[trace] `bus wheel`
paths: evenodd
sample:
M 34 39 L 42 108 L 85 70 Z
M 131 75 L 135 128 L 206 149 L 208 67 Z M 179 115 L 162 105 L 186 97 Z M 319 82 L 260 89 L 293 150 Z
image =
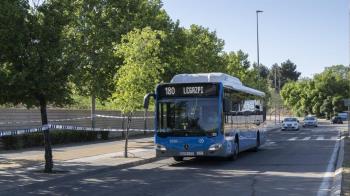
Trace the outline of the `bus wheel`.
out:
M 257 152 L 259 150 L 260 144 L 260 136 L 259 131 L 257 134 L 256 145 L 253 149 L 254 152 Z
M 238 159 L 239 151 L 239 144 L 237 140 L 235 140 L 234 145 L 234 154 L 232 156 L 232 160 L 237 160 Z
M 174 156 L 173 158 L 174 160 L 179 162 L 182 161 L 183 161 L 184 157 L 178 156 Z
M 233 154 L 228 157 L 227 156 L 227 160 L 231 161 L 236 160 L 238 159 L 239 149 L 239 145 L 237 140 L 235 140 L 233 146 L 234 146 L 234 150 Z

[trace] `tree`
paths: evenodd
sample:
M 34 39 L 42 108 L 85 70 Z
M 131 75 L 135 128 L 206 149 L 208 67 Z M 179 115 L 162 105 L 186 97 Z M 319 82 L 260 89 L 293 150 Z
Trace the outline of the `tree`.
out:
M 281 91 L 281 95 L 283 99 L 285 104 L 291 107 L 295 113 L 299 115 L 308 114 L 312 113 L 318 116 L 325 116 L 329 117 L 334 114 L 341 111 L 345 110 L 342 100 L 348 97 L 349 93 L 349 84 L 345 74 L 347 71 L 349 69 L 341 65 L 336 65 L 326 68 L 322 73 L 314 75 L 313 79 L 306 79 L 300 80 L 296 82 L 290 82 L 285 85 Z
M 121 110 L 123 114 L 128 116 L 128 127 L 130 126 L 132 113 L 142 108 L 143 98 L 146 93 L 152 92 L 156 85 L 156 84 L 160 82 L 161 76 L 164 71 L 164 65 L 161 61 L 161 52 L 162 48 L 160 46 L 165 37 L 164 31 L 155 31 L 148 27 L 141 30 L 137 29 L 130 32 L 122 38 L 122 42 L 116 46 L 116 55 L 124 59 L 124 64 L 118 71 L 116 77 L 116 85 L 117 89 L 113 96 L 113 100 L 117 108 Z M 128 130 L 127 128 L 125 144 L 125 157 L 127 157 L 127 152 Z
M 185 30 L 186 36 L 186 45 L 184 48 L 184 55 L 185 53 L 183 68 L 182 66 L 183 71 L 189 73 L 212 72 L 218 72 L 224 70 L 224 65 L 221 56 L 223 52 L 224 41 L 218 38 L 215 31 L 211 33 L 208 28 L 204 28 L 204 27 L 196 25 L 191 25 L 189 29 Z
M 282 86 L 280 86 L 281 81 L 281 67 L 276 63 L 272 65 L 269 72 L 269 76 L 268 77 L 271 82 L 270 81 L 271 85 L 271 88 L 278 89 L 280 87 L 282 88 Z
M 291 81 L 297 81 L 301 73 L 296 70 L 297 66 L 290 60 L 289 59 L 286 61 L 281 63 L 281 82 L 281 88 L 283 87 L 286 82 Z
M 225 64 L 225 72 L 228 74 L 236 77 L 243 81 L 247 81 L 249 79 L 249 75 L 250 63 L 248 60 L 248 54 L 244 53 L 244 52 L 240 50 L 236 52 L 234 52 L 224 53 L 223 57 Z
M 274 88 L 275 88 L 275 84 L 276 82 L 276 88 L 281 89 L 282 89 L 285 84 L 290 81 L 297 81 L 301 73 L 296 70 L 297 66 L 290 60 L 289 59 L 286 61 L 281 63 L 281 65 L 280 67 L 277 63 L 273 64 L 270 70 L 269 75 L 269 79 L 271 82 L 271 87 Z M 276 77 L 276 81 L 275 82 L 275 77 Z
M 257 63 L 253 63 L 253 68 L 257 70 L 259 74 L 260 77 L 263 78 L 267 79 L 270 73 L 269 69 L 265 66 L 266 65 L 261 64 L 258 66 L 257 67 Z
M 94 110 L 95 97 L 101 101 L 107 100 L 115 90 L 114 79 L 115 74 L 122 64 L 123 60 L 122 58 L 114 55 L 114 48 L 116 44 L 120 43 L 121 36 L 129 32 L 134 28 L 141 28 L 149 26 L 155 29 L 168 29 L 171 25 L 170 19 L 164 10 L 161 9 L 162 5 L 159 0 L 108 0 L 104 1 L 96 0 L 74 0 L 72 3 L 75 8 L 73 13 L 75 18 L 71 24 L 69 30 L 66 34 L 70 41 L 69 49 L 70 59 L 73 59 L 77 70 L 73 78 L 77 92 L 81 95 L 92 97 L 92 110 Z
M 65 11 L 68 7 L 65 1 L 51 0 L 46 1 L 36 8 L 30 8 L 27 1 L 23 1 L 19 0 L 15 1 L 1 1 L 0 23 L 5 24 L 0 26 L 1 38 L 2 44 L 1 51 L 0 66 L 1 84 L 0 99 L 1 103 L 24 104 L 29 108 L 35 106 L 40 108 L 42 122 L 43 126 L 48 124 L 47 113 L 46 109 L 48 104 L 60 106 L 71 103 L 71 90 L 68 81 L 72 68 L 71 64 L 66 64 L 64 60 L 62 32 L 70 19 Z M 45 172 L 51 172 L 53 167 L 49 130 L 44 130 L 45 159 Z M 16 28 L 16 34 L 12 31 Z

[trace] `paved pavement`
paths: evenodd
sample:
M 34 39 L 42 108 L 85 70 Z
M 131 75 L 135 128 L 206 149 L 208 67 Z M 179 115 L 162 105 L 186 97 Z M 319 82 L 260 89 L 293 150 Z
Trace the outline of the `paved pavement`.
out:
M 142 160 L 148 160 L 154 157 L 151 138 L 136 140 L 130 143 L 131 150 L 134 154 L 133 158 L 125 159 L 121 157 L 120 148 L 123 142 L 112 142 L 105 144 L 96 144 L 85 146 L 86 154 L 80 152 L 81 146 L 56 149 L 54 156 L 59 173 L 47 175 L 37 171 L 40 165 L 27 168 L 35 162 L 43 152 L 29 152 L 2 154 L 0 160 L 12 161 L 16 164 L 20 163 L 16 158 L 25 156 L 25 161 L 33 161 L 27 164 L 17 165 L 16 169 L 0 168 L 0 195 L 44 194 L 61 195 L 79 195 L 83 194 L 98 195 L 198 195 L 327 195 L 332 179 L 331 172 L 326 172 L 332 164 L 331 158 L 338 140 L 338 128 L 334 126 L 322 125 L 317 128 L 306 128 L 299 131 L 285 131 L 275 130 L 268 133 L 268 141 L 259 152 L 243 152 L 237 161 L 225 161 L 221 159 L 191 159 L 178 163 L 170 159 L 163 159 L 136 166 L 123 164 Z M 66 157 L 58 153 L 68 152 Z
M 53 148 L 54 167 L 55 173 L 53 174 L 46 174 L 42 172 L 44 160 L 44 151 L 41 149 L 36 149 L 16 151 L 3 151 L 0 155 L 0 196 L 2 191 L 7 190 L 39 182 L 43 182 L 50 180 L 59 179 L 66 176 L 77 175 L 92 172 L 99 170 L 102 171 L 107 168 L 112 167 L 119 168 L 128 167 L 139 164 L 146 163 L 156 160 L 155 155 L 153 141 L 153 137 L 146 137 L 148 138 L 134 139 L 129 140 L 128 158 L 124 158 L 124 141 L 113 141 L 72 146 L 71 145 L 58 147 Z

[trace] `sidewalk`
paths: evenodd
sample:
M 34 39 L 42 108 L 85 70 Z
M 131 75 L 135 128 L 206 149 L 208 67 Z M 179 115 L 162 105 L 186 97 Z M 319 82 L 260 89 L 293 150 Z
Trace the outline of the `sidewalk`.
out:
M 54 170 L 54 174 L 47 174 L 42 172 L 44 167 L 44 150 L 31 150 L 13 151 L 1 154 L 0 157 L 0 194 L 4 190 L 35 183 L 64 177 L 68 175 L 88 175 L 89 172 L 108 170 L 112 168 L 125 168 L 151 162 L 156 160 L 154 150 L 153 137 L 148 137 L 146 138 L 129 140 L 128 158 L 124 158 L 124 141 L 115 141 L 93 144 L 89 144 L 66 147 L 53 147 Z
M 346 129 L 346 131 L 343 132 L 343 135 L 348 136 L 346 137 L 344 139 L 344 157 L 342 167 L 342 174 L 341 191 L 341 195 L 346 196 L 350 196 L 350 139 L 349 134 Z

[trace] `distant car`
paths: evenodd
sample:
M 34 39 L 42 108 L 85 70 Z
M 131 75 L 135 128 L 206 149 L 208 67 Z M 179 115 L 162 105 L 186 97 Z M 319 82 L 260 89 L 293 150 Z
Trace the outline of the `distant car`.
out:
M 331 120 L 331 124 L 343 124 L 343 121 L 341 117 L 337 116 L 333 117 Z
M 344 112 L 340 113 L 339 112 L 337 116 L 341 117 L 342 120 L 345 121 L 348 119 L 348 113 Z
M 311 116 L 307 116 L 306 118 L 305 116 L 303 123 L 303 127 L 311 126 L 316 127 L 318 126 L 318 121 L 316 117 Z
M 299 130 L 299 120 L 297 118 L 293 117 L 287 117 L 289 118 L 284 118 L 283 122 L 282 120 L 282 126 L 281 128 L 282 132 L 284 130 Z

